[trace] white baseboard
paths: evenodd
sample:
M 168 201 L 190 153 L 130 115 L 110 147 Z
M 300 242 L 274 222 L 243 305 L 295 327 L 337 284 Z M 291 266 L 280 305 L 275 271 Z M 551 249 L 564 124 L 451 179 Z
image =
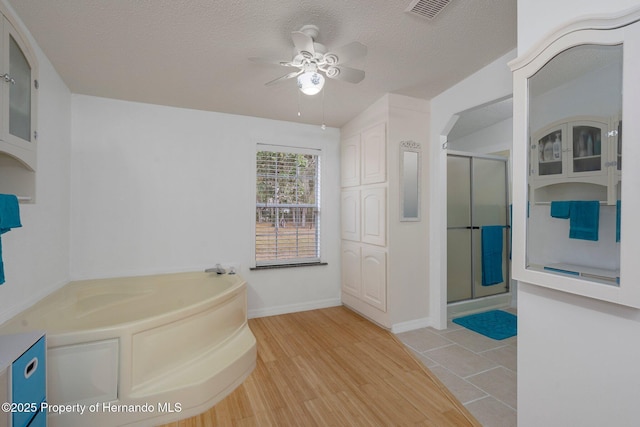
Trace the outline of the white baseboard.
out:
M 248 309 L 248 318 L 255 318 L 271 316 L 298 312 L 333 307 L 342 305 L 340 298 L 331 298 L 333 299 L 328 299 L 295 304 L 261 308 L 253 309 Z
M 424 318 L 393 324 L 390 331 L 395 334 L 423 328 L 428 327 L 433 325 L 431 318 Z

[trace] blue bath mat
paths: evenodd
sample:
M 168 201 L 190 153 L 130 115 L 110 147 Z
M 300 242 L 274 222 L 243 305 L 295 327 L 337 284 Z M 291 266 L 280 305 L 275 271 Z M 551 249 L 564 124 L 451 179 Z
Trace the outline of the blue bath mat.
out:
M 507 312 L 499 310 L 486 311 L 488 312 L 479 313 L 453 319 L 453 322 L 471 330 L 496 340 L 502 340 L 517 335 L 517 316 Z

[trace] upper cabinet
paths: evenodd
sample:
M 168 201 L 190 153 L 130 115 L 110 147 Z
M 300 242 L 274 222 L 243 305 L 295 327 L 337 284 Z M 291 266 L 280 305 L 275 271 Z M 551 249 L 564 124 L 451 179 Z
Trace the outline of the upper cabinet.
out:
M 366 184 L 381 183 L 386 181 L 386 152 L 387 148 L 386 141 L 386 128 L 384 122 L 363 132 L 361 136 L 361 155 L 362 159 L 361 168 L 361 184 Z
M 530 164 L 530 182 L 532 203 L 548 203 L 554 200 L 568 200 L 578 198 L 588 198 L 612 205 L 616 203 L 618 196 L 617 180 L 610 179 L 609 175 L 620 176 L 621 153 L 617 128 L 619 121 L 615 121 L 615 117 L 570 117 L 554 123 L 532 133 L 531 141 Z
M 342 187 L 347 187 L 370 184 L 382 183 L 386 182 L 386 127 L 385 123 L 381 123 L 342 141 L 341 148 L 341 183 Z
M 513 222 L 513 270 L 515 279 L 531 284 L 640 308 L 640 288 L 637 284 L 634 255 L 640 234 L 640 224 L 634 218 L 640 206 L 637 185 L 640 180 L 640 172 L 626 161 L 623 173 L 621 158 L 640 159 L 640 145 L 622 141 L 635 141 L 640 135 L 640 122 L 636 118 L 640 111 L 640 80 L 635 78 L 640 72 L 640 7 L 626 15 L 578 20 L 568 23 L 510 64 L 514 73 Z M 622 122 L 625 126 L 623 139 Z
M 38 86 L 37 75 L 38 71 L 35 56 L 26 38 L 21 35 L 9 18 L 5 15 L 0 15 L 1 36 L 0 43 L 0 192 L 17 194 L 23 200 L 30 200 L 34 197 L 36 161 L 37 157 L 36 142 L 37 135 L 36 126 L 36 94 Z

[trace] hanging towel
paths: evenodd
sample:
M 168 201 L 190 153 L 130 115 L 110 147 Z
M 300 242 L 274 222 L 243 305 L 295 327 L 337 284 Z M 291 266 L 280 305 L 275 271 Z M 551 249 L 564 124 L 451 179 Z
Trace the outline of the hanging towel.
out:
M 551 217 L 557 218 L 568 219 L 570 216 L 570 211 L 571 201 L 552 201 L 551 204 L 550 213 Z
M 502 257 L 503 247 L 503 226 L 494 225 L 496 226 L 483 226 L 481 230 L 482 281 L 482 286 L 488 286 L 497 284 L 503 282 L 502 265 L 503 261 Z
M 570 230 L 569 237 L 575 239 L 598 241 L 599 217 L 600 204 L 599 201 L 572 201 L 570 208 Z
M 620 242 L 620 233 L 621 213 L 621 200 L 617 200 L 616 205 L 616 242 Z
M 20 220 L 18 198 L 14 195 L 0 194 L 0 235 L 9 231 L 13 228 L 17 228 L 22 226 Z M 0 284 L 5 283 L 4 268 L 2 257 L 2 246 L 0 240 Z

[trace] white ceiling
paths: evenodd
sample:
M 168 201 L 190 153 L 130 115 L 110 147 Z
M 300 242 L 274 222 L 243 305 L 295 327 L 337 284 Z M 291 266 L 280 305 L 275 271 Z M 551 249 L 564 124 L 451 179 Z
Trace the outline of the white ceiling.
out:
M 311 97 L 299 95 L 294 79 L 267 88 L 264 83 L 292 71 L 288 68 L 252 63 L 248 57 L 263 57 L 290 60 L 293 48 L 290 33 L 309 23 L 320 27 L 318 41 L 331 50 L 355 40 L 368 46 L 368 55 L 347 65 L 365 70 L 366 78 L 359 85 L 331 80 L 324 87 L 324 123 L 338 128 L 387 92 L 429 99 L 516 47 L 516 0 L 452 0 L 435 19 L 429 20 L 404 13 L 411 0 L 55 0 L 8 0 L 73 93 L 314 124 L 323 123 L 322 94 Z M 299 102 L 302 116 L 297 116 Z

